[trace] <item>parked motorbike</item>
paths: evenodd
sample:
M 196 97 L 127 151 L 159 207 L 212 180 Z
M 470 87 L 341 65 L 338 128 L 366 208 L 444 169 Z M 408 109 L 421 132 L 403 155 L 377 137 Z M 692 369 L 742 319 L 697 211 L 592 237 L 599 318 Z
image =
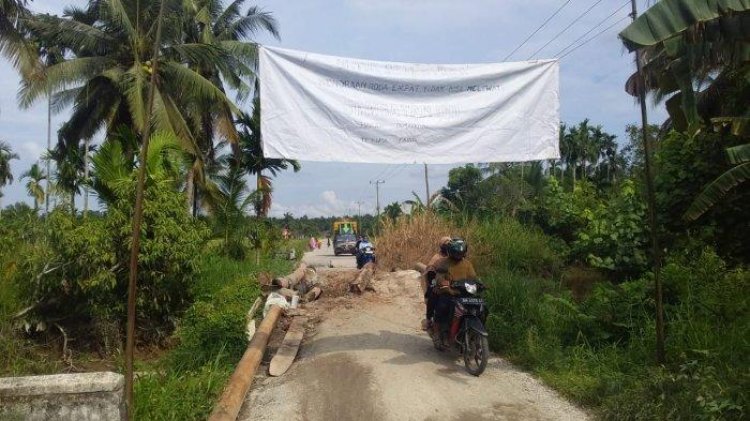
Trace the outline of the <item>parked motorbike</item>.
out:
M 356 256 L 357 265 L 357 269 L 362 269 L 366 264 L 371 262 L 375 264 L 375 254 L 374 247 L 370 246 L 366 246 L 361 250 L 359 250 Z
M 485 370 L 489 357 L 488 333 L 485 327 L 488 311 L 485 301 L 480 295 L 486 288 L 480 281 L 468 280 L 451 283 L 451 288 L 459 291 L 459 295 L 453 297 L 453 311 L 450 326 L 440 326 L 439 333 L 440 337 L 436 339 L 432 330 L 428 330 L 436 348 L 440 350 L 451 348 L 458 350 L 463 357 L 467 372 L 477 377 Z

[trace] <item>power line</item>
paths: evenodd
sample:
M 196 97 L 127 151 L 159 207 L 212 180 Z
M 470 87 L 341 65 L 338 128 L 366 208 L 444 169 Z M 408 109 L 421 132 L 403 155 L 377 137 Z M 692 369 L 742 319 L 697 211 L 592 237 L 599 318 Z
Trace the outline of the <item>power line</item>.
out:
M 567 52 L 563 55 L 558 58 L 561 59 L 565 57 L 573 52 L 579 48 L 585 45 L 591 41 L 607 31 L 615 26 L 624 20 L 630 18 L 629 14 L 628 16 L 623 17 L 604 29 L 577 46 Z
M 508 55 L 504 57 L 502 61 L 506 61 L 509 58 L 524 45 L 550 21 L 572 0 L 567 0 L 560 6 L 559 6 L 557 10 L 551 15 L 537 28 L 520 44 L 512 51 Z
M 576 18 L 567 26 L 550 39 L 548 42 L 538 49 L 527 58 L 529 60 L 555 40 L 566 31 L 582 18 L 588 14 L 593 8 L 604 0 L 598 0 L 581 14 Z
M 577 43 L 589 34 L 599 27 L 617 13 L 630 4 L 630 0 L 626 0 L 619 8 L 603 19 L 593 27 L 591 28 L 575 40 L 559 51 L 553 57 L 558 57 L 568 49 Z

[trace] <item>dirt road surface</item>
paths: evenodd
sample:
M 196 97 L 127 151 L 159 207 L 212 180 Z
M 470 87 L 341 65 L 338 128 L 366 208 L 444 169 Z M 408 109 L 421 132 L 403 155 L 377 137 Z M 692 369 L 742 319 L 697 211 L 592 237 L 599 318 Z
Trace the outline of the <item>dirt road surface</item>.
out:
M 373 284 L 376 291 L 359 296 L 327 297 L 308 305 L 306 311 L 316 323 L 309 326 L 298 358 L 288 372 L 280 377 L 267 377 L 267 367 L 261 367 L 240 415 L 239 420 L 329 421 L 336 420 L 453 420 L 457 421 L 522 420 L 587 420 L 586 413 L 565 400 L 530 375 L 521 371 L 498 356 L 492 357 L 485 372 L 478 378 L 464 372 L 463 362 L 457 354 L 436 352 L 428 336 L 418 328 L 424 311 L 416 271 L 379 273 Z M 357 273 L 350 269 L 318 269 L 322 284 L 341 278 L 352 277 Z M 306 254 L 305 260 L 309 265 L 327 257 L 325 250 Z

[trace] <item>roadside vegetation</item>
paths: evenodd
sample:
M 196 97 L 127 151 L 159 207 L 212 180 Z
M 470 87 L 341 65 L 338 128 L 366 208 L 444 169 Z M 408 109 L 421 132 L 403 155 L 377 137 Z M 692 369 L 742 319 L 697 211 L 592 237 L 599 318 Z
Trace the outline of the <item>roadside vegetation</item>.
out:
M 121 369 L 136 171 L 145 167 L 147 174 L 138 276 L 136 419 L 204 419 L 246 345 L 245 316 L 259 292 L 258 276 L 288 272 L 295 262 L 283 257 L 292 247 L 300 258 L 304 240 L 282 240 L 282 226 L 299 236 L 319 236 L 330 229 L 332 218 L 267 217 L 273 198 L 273 178 L 281 171 L 299 171 L 297 161 L 263 159 L 256 79 L 257 34 L 280 36 L 274 15 L 238 1 L 168 0 L 158 66 L 151 62 L 159 0 L 92 1 L 66 8 L 62 16 L 33 13 L 33 1 L 0 1 L 0 53 L 22 77 L 18 97 L 21 108 L 45 101 L 51 113 L 70 112 L 37 164 L 13 175 L 10 163 L 19 158 L 10 139 L 0 139 L 0 191 L 11 182 L 23 182 L 33 205 L 13 203 L 0 210 L 0 376 Z M 489 288 L 491 346 L 544 379 L 548 384 L 606 419 L 745 419 L 750 411 L 749 295 L 750 285 L 750 216 L 749 81 L 746 2 L 714 1 L 702 6 L 687 0 L 661 0 L 620 35 L 627 49 L 642 53 L 645 71 L 628 79 L 625 90 L 636 96 L 641 87 L 665 105 L 671 117 L 662 125 L 649 127 L 647 140 L 636 126 L 627 127 L 628 139 L 619 139 L 589 120 L 560 126 L 561 159 L 545 162 L 468 165 L 451 170 L 447 185 L 429 200 L 414 199 L 387 205 L 380 220 L 368 214 L 359 218 L 364 232 L 376 233 L 380 264 L 387 269 L 404 269 L 434 253 L 438 237 L 451 233 L 469 239 L 470 255 Z M 662 247 L 667 360 L 655 363 L 655 296 L 649 237 L 656 234 Z M 658 233 L 648 231 L 643 142 L 652 144 Z M 156 80 L 153 112 L 147 112 L 148 84 Z M 149 153 L 142 162 L 137 157 L 151 127 Z
M 750 225 L 746 222 L 750 212 L 748 102 L 750 68 L 740 52 L 748 49 L 747 41 L 734 32 L 750 14 L 748 7 L 717 2 L 702 10 L 694 1 L 666 0 L 657 3 L 620 35 L 628 48 L 644 52 L 647 90 L 665 101 L 671 118 L 661 126 L 650 126 L 648 132 L 653 154 L 658 237 L 664 256 L 661 269 L 666 337 L 666 362 L 656 363 L 656 303 L 645 186 L 643 136 L 638 126 L 627 127 L 628 139 L 619 140 L 589 120 L 560 127 L 561 160 L 534 163 L 470 165 L 450 170 L 448 185 L 415 212 L 385 222 L 378 243 L 386 268 L 410 267 L 415 258 L 424 261 L 435 251 L 438 238 L 448 233 L 467 237 L 471 256 L 488 287 L 490 343 L 496 351 L 529 369 L 563 394 L 593 410 L 602 419 L 744 419 L 748 417 L 750 310 Z M 637 75 L 630 77 L 626 89 L 637 95 Z
M 25 183 L 33 207 L 18 202 L 0 210 L 0 376 L 107 370 L 123 372 L 128 270 L 137 169 L 145 167 L 147 175 L 137 285 L 136 419 L 205 419 L 225 381 L 246 347 L 246 314 L 260 292 L 258 278 L 262 273 L 283 274 L 297 263 L 288 257 L 292 248 L 300 258 L 303 241 L 282 239 L 280 226 L 266 217 L 273 199 L 272 179 L 282 171 L 300 169 L 299 163 L 287 160 L 267 160 L 262 157 L 255 73 L 257 46 L 252 39 L 261 32 L 278 37 L 277 23 L 271 14 L 240 0 L 232 2 L 165 0 L 166 15 L 158 66 L 151 61 L 160 0 L 94 1 L 67 7 L 62 16 L 33 13 L 33 2 L 11 0 L 0 3 L 0 53 L 22 76 L 18 103 L 23 109 L 44 100 L 52 113 L 67 112 L 69 117 L 49 141 L 49 149 L 26 171 L 13 175 L 9 162 L 18 159 L 10 139 L 0 140 L 0 190 L 13 181 Z M 141 162 L 137 156 L 148 127 L 152 128 L 148 153 Z M 147 107 L 149 80 L 156 79 L 153 113 Z

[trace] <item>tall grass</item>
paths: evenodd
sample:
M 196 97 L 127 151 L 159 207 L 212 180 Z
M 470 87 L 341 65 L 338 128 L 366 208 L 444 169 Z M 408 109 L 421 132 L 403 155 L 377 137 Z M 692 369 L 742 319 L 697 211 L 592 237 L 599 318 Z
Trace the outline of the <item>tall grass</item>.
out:
M 460 227 L 451 220 L 441 217 L 432 212 L 424 213 L 402 217 L 394 221 L 389 219 L 384 220 L 381 227 L 380 234 L 376 239 L 379 266 L 388 269 L 407 269 L 412 267 L 415 262 L 425 263 L 437 252 L 439 239 L 444 236 L 459 236 L 468 237 L 469 231 L 466 227 Z

